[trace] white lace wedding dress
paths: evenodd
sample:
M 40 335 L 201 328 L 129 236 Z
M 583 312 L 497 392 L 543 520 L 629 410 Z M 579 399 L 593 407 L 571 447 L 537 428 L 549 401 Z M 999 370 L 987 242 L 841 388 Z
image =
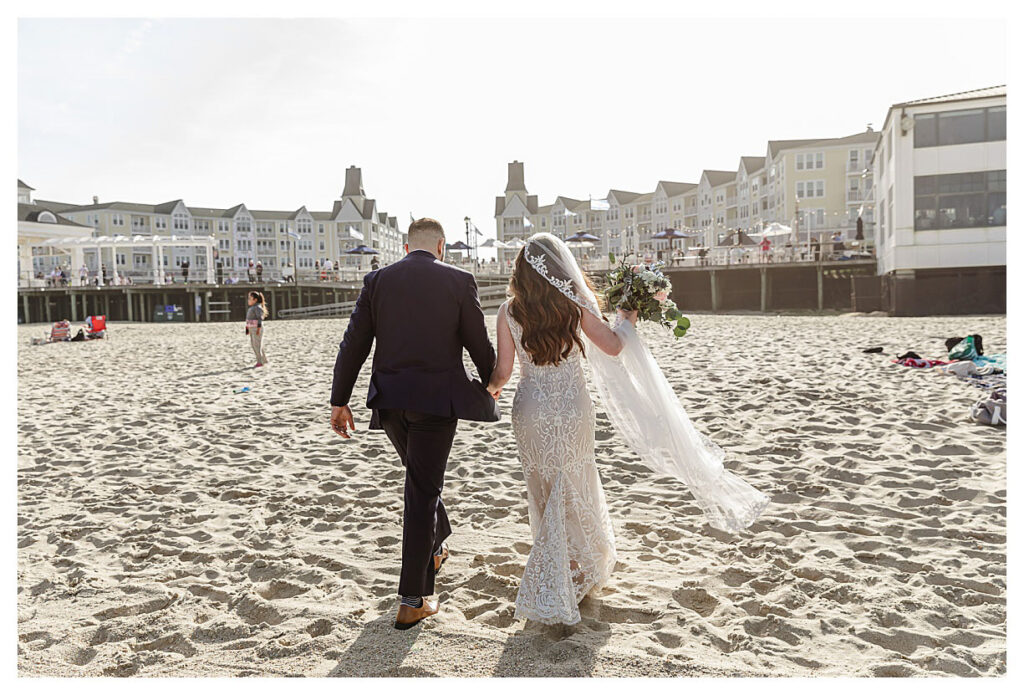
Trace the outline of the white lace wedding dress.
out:
M 575 624 L 580 621 L 578 604 L 589 591 L 606 583 L 616 563 L 613 532 L 594 456 L 595 434 L 594 406 L 589 395 L 579 348 L 574 346 L 570 355 L 556 366 L 536 366 L 521 345 L 522 329 L 509 314 L 508 320 L 520 366 L 520 380 L 514 396 L 511 419 L 526 482 L 533 543 L 516 600 L 516 617 L 547 623 Z

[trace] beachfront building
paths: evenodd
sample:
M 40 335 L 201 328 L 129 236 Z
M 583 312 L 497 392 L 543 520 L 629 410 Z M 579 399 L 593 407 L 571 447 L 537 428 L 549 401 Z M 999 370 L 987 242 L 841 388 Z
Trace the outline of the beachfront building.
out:
M 681 231 L 696 225 L 697 184 L 671 181 L 659 181 L 652 195 L 652 221 L 649 233 L 640 239 L 639 250 L 642 256 L 652 255 L 668 249 L 672 242 L 654 238 L 659 233 L 671 229 Z
M 878 274 L 883 277 L 883 303 L 888 311 L 899 314 L 933 313 L 938 309 L 956 312 L 1005 312 L 1006 248 L 1006 85 L 895 104 L 889 108 L 871 163 L 875 185 L 873 194 L 877 215 Z
M 365 256 L 345 253 L 360 244 L 375 249 L 382 264 L 394 262 L 403 256 L 404 236 L 398 226 L 397 218 L 377 209 L 376 201 L 366 196 L 359 167 L 351 166 L 346 171 L 344 189 L 330 210 L 309 210 L 304 206 L 288 211 L 251 209 L 243 203 L 226 208 L 192 207 L 180 199 L 157 204 L 148 204 L 116 201 L 102 202 L 95 195 L 91 204 L 82 205 L 55 201 L 36 202 L 71 221 L 95 230 L 100 236 L 192 236 L 212 236 L 216 242 L 215 261 L 226 276 L 245 277 L 250 263 L 262 262 L 264 278 L 278 279 L 285 264 L 291 264 L 300 272 L 312 273 L 317 266 L 329 261 L 342 267 L 363 268 L 369 266 Z M 202 277 L 208 262 L 205 250 L 192 246 L 166 246 L 157 260 L 147 248 L 114 248 L 100 261 L 121 275 L 151 276 L 155 266 L 177 272 L 187 260 L 194 277 Z M 23 196 L 19 181 L 19 202 Z
M 728 233 L 729 208 L 732 207 L 735 216 L 735 191 L 736 171 L 704 170 L 698 184 L 698 228 L 700 232 L 699 243 L 703 246 L 713 246 Z M 731 207 L 729 203 L 730 190 L 733 197 Z
M 17 244 L 18 248 L 18 271 L 19 285 L 42 284 L 34 282 L 38 275 L 52 272 L 56 267 L 61 266 L 71 273 L 71 282 L 78 284 L 78 271 L 85 259 L 84 249 L 71 243 L 75 240 L 87 239 L 93 236 L 94 229 L 65 217 L 49 207 L 33 200 L 33 188 L 19 179 L 17 208 L 18 222 Z M 69 240 L 64 246 L 57 240 Z
M 760 224 L 765 225 L 775 222 L 787 226 L 795 226 L 801 239 L 806 241 L 808 236 L 825 238 L 838 230 L 846 240 L 855 238 L 858 217 L 862 217 L 865 239 L 869 240 L 873 223 L 873 205 L 868 194 L 873 185 L 871 174 L 866 171 L 867 163 L 880 135 L 869 127 L 863 132 L 837 138 L 768 141 L 764 165 L 767 190 L 763 199 Z
M 750 234 L 754 234 L 762 229 L 762 216 L 761 212 L 762 198 L 761 193 L 766 187 L 767 180 L 765 176 L 765 157 L 745 156 L 740 158 L 736 176 L 736 226 Z

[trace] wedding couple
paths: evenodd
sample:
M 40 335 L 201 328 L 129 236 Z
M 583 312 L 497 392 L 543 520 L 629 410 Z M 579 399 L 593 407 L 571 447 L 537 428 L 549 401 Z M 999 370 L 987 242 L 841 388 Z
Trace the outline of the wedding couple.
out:
M 670 475 L 685 483 L 713 527 L 739 532 L 754 522 L 769 499 L 723 467 L 723 451 L 694 429 L 674 392 L 635 330 L 636 313 L 619 311 L 614 326 L 607 322 L 592 288 L 565 243 L 548 233 L 532 235 L 517 256 L 510 283 L 510 299 L 499 308 L 497 319 L 497 355 L 489 339 L 473 275 L 444 263 L 445 234 L 439 222 L 425 217 L 410 224 L 405 259 L 367 274 L 336 359 L 331 400 L 331 428 L 347 440 L 355 426 L 349 403 L 356 378 L 376 339 L 367 403 L 372 410 L 370 429 L 384 429 L 405 468 L 402 563 L 395 628 L 406 629 L 438 611 L 433 579 L 449 556 L 446 541 L 452 530 L 441 497 L 447 461 L 459 419 L 495 422 L 500 419 L 496 402 L 518 356 L 521 371 L 510 415 L 526 484 L 533 544 L 516 598 L 516 617 L 551 623 L 574 624 L 580 620 L 578 604 L 589 591 L 607 582 L 616 560 L 612 527 L 595 461 L 595 415 L 582 362 L 585 358 L 607 414 L 620 434 L 652 471 Z M 481 380 L 471 380 L 463 365 L 463 348 L 469 353 Z

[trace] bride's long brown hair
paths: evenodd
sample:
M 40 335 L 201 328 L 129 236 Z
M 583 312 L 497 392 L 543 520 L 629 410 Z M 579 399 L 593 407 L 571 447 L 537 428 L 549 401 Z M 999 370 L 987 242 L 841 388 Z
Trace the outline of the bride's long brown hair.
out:
M 575 344 L 585 355 L 585 348 L 580 334 L 581 308 L 565 296 L 542 276 L 526 261 L 523 246 L 518 253 L 509 286 L 510 299 L 508 305 L 509 314 L 522 329 L 521 341 L 523 349 L 527 351 L 536 365 L 557 365 L 570 354 Z M 583 276 L 588 285 L 593 289 L 589 279 Z

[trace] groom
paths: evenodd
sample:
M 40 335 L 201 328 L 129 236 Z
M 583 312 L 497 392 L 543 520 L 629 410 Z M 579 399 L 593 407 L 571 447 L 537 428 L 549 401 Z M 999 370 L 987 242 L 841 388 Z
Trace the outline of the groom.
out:
M 372 411 L 369 429 L 384 429 L 406 470 L 404 500 L 402 563 L 398 593 L 402 596 L 394 627 L 405 630 L 438 611 L 438 601 L 425 599 L 434 593 L 434 576 L 449 554 L 443 542 L 452 532 L 441 496 L 445 470 L 458 419 L 494 422 L 500 418 L 495 400 L 482 385 L 487 384 L 495 364 L 495 352 L 488 337 L 474 275 L 443 263 L 445 231 L 436 220 L 424 218 L 414 221 L 408 229 L 407 255 L 400 261 L 367 274 L 336 358 L 331 399 L 331 429 L 347 440 L 355 426 L 349 405 L 355 380 L 376 338 L 367 402 Z M 463 365 L 462 350 L 467 349 L 481 380 L 471 381 Z

